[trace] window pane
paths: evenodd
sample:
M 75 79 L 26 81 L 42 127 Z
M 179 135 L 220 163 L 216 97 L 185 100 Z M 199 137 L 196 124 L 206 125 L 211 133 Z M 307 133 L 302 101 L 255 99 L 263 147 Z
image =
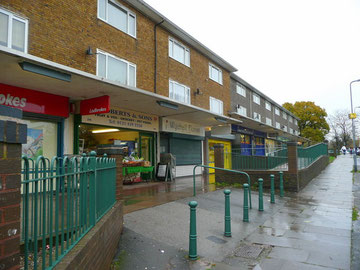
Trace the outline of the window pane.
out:
M 21 22 L 15 19 L 13 19 L 12 32 L 12 48 L 21 51 L 25 52 L 25 23 L 23 22 Z
M 135 67 L 130 65 L 129 68 L 129 85 L 135 87 L 136 85 L 136 71 Z
M 114 4 L 110 2 L 109 1 L 108 8 L 108 20 L 111 24 L 125 32 L 129 32 L 127 30 L 127 13 Z
M 187 88 L 185 90 L 185 102 L 189 104 L 190 104 L 190 90 L 191 89 Z
M 97 69 L 98 74 L 97 75 L 102 77 L 106 77 L 106 56 L 100 53 L 97 55 L 97 59 L 98 61 L 97 63 L 98 67 L 98 71 Z
M 8 46 L 7 42 L 8 36 L 8 24 L 9 16 L 5 14 L 1 13 L 0 14 L 0 45 L 7 46 Z
M 174 45 L 174 58 L 177 60 L 182 63 L 185 63 L 185 56 L 184 49 L 178 45 L 179 44 L 174 43 L 175 47 Z
M 106 1 L 108 0 L 98 0 L 98 13 L 100 18 L 104 20 L 106 20 Z
M 110 79 L 116 81 L 117 81 L 123 84 L 127 84 L 127 64 L 121 61 L 111 57 L 108 57 L 108 79 Z
M 173 41 L 171 40 L 169 40 L 169 56 L 173 57 Z
M 190 54 L 189 50 L 186 50 L 185 53 L 185 65 L 190 66 Z
M 130 15 L 129 16 L 129 34 L 133 36 L 136 36 L 136 21 L 134 16 Z
M 181 85 L 178 84 L 174 84 L 175 100 L 182 102 L 185 102 L 185 87 Z

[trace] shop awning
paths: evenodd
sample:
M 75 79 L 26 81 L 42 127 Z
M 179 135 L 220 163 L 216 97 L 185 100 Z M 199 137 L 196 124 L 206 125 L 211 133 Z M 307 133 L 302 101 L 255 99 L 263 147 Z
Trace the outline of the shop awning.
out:
M 111 106 L 152 114 L 163 117 L 170 117 L 174 119 L 196 124 L 206 127 L 227 123 L 241 124 L 242 121 L 233 118 L 215 114 L 207 110 L 191 105 L 182 104 L 163 96 L 137 88 L 130 87 L 75 69 L 50 61 L 5 47 L 0 47 L 0 82 L 4 84 L 65 96 L 70 98 L 70 101 L 78 101 L 109 94 L 110 98 Z M 40 67 L 40 70 L 34 70 L 38 73 L 24 70 L 19 64 L 25 62 L 30 64 L 25 65 L 31 70 L 34 67 Z M 160 101 L 177 105 L 177 110 L 159 105 Z M 56 70 L 59 74 L 51 73 Z

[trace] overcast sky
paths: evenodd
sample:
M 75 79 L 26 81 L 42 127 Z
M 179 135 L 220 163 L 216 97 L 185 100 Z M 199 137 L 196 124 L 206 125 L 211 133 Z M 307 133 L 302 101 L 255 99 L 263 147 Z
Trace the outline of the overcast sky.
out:
M 350 109 L 349 82 L 360 78 L 360 0 L 225 0 L 221 1 L 209 0 L 144 0 L 149 4 L 173 22 L 238 69 L 236 74 L 280 104 L 285 102 L 306 101 L 313 101 L 318 105 L 326 109 L 329 115 L 340 109 Z M 353 98 L 354 106 L 360 106 L 360 82 L 353 84 Z

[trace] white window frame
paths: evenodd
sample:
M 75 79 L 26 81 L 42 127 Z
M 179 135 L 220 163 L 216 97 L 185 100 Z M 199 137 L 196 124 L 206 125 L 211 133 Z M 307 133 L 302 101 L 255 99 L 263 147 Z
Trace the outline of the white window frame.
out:
M 135 85 L 130 87 L 136 87 L 137 81 L 137 68 L 136 64 L 130 62 L 126 60 L 115 56 L 111 54 L 101 50 L 97 49 L 97 53 L 96 54 L 97 56 L 100 55 L 101 54 L 106 56 L 105 74 L 105 78 L 109 80 L 112 80 L 108 78 L 108 57 L 111 57 L 115 59 L 123 62 L 127 64 L 127 81 L 125 85 L 130 86 L 129 83 L 129 67 L 131 66 L 135 68 L 135 77 L 134 79 Z M 97 76 L 99 76 L 99 67 L 98 63 L 99 63 L 98 57 L 97 57 L 96 72 Z M 121 83 L 121 82 L 116 81 L 116 82 Z
M 187 104 L 191 104 L 191 94 L 190 87 L 187 86 L 176 81 L 169 79 L 169 98 L 170 98 L 179 102 Z M 177 100 L 173 95 L 172 97 L 171 90 L 171 84 L 176 84 L 182 87 L 184 87 L 184 90 L 188 92 L 183 94 L 185 95 L 183 96 L 188 97 L 188 102 L 184 101 Z
M 222 115 L 223 115 L 223 101 L 210 96 L 209 99 L 209 103 L 210 111 L 214 113 L 216 113 Z M 214 109 L 213 111 L 211 106 L 212 102 L 211 102 L 212 100 L 215 101 L 219 102 L 221 104 L 220 108 L 221 106 L 221 112 L 215 112 Z
M 7 48 L 12 48 L 12 33 L 13 19 L 14 19 L 23 23 L 25 23 L 25 34 L 24 53 L 27 53 L 28 49 L 28 20 L 13 13 L 4 9 L 0 8 L 0 12 L 8 16 L 9 16 L 8 21 L 8 31 L 7 42 L 7 46 L 1 45 L 0 46 L 9 47 Z M 20 50 L 14 49 L 15 50 L 19 51 Z
M 277 129 L 281 129 L 281 125 L 280 122 L 276 122 L 275 125 Z
M 286 112 L 283 111 L 282 114 L 283 119 L 287 120 L 287 116 Z
M 238 105 L 237 108 L 237 113 L 243 116 L 246 116 L 247 118 L 247 108 L 240 105 Z
M 293 117 L 289 116 L 289 122 L 292 123 L 293 123 Z
M 261 122 L 261 114 L 256 112 L 253 112 L 253 116 L 254 120 L 259 121 L 257 122 Z
M 115 0 L 98 0 L 97 11 L 97 15 L 98 19 L 99 19 L 110 25 L 123 32 L 135 38 L 136 38 L 137 28 L 137 19 L 136 14 L 127 8 L 125 7 Z M 127 14 L 127 28 L 125 32 L 124 30 L 119 28 L 113 24 L 109 22 L 108 17 L 108 10 L 109 2 L 113 3 L 115 5 L 120 9 L 126 12 Z M 100 10 L 99 5 L 100 7 L 100 1 L 105 1 L 105 6 L 106 4 L 105 11 L 105 18 L 101 18 L 100 15 Z M 134 30 L 135 34 L 134 35 L 130 34 L 129 27 L 130 29 L 130 16 L 132 16 L 133 17 L 135 21 Z
M 240 96 L 246 97 L 246 89 L 243 85 L 239 84 L 236 84 L 236 90 L 237 94 L 242 95 Z
M 259 105 L 260 105 L 260 96 L 258 94 L 254 93 L 253 94 L 253 102 Z
M 294 130 L 293 129 L 289 127 L 289 132 L 292 134 L 294 134 Z
M 272 119 L 267 117 L 266 118 L 266 124 L 270 126 L 272 126 Z
M 271 111 L 271 103 L 270 103 L 266 101 L 265 104 L 265 108 L 270 111 Z
M 280 109 L 276 107 L 275 106 L 275 110 L 274 110 L 276 115 L 280 116 Z
M 169 37 L 169 57 L 175 60 L 180 63 L 184 64 L 186 66 L 190 67 L 190 61 L 191 57 L 190 53 L 190 49 L 184 45 L 182 43 L 171 37 Z M 174 53 L 174 48 L 175 44 L 184 49 L 184 62 L 180 61 L 179 59 L 175 58 Z M 171 55 L 171 51 L 172 53 L 174 55 Z
M 221 69 L 213 64 L 211 63 L 209 63 L 209 78 L 214 81 L 222 85 L 223 85 L 223 78 L 222 69 Z M 219 72 L 219 76 L 218 80 L 216 80 L 211 76 L 212 70 L 211 72 L 212 68 L 217 70 Z

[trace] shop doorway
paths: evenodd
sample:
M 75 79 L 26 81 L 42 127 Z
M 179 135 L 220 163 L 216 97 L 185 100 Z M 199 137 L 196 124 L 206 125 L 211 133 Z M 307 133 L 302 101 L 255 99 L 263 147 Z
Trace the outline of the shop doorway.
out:
M 215 144 L 222 144 L 224 147 L 224 168 L 227 169 L 231 169 L 231 142 L 216 140 L 209 139 L 209 166 L 213 167 L 215 166 L 214 147 Z M 215 170 L 213 169 L 209 169 L 209 173 L 215 173 Z

